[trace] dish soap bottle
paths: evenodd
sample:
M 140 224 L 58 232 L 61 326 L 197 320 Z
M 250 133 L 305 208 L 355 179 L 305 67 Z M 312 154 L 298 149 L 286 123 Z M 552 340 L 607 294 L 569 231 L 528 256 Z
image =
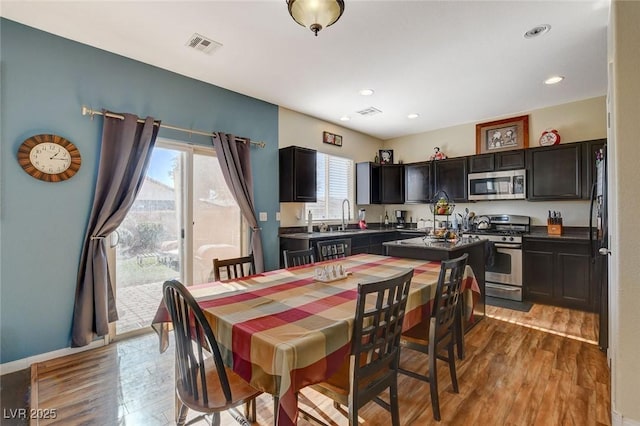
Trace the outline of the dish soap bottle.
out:
M 307 231 L 308 233 L 312 233 L 313 232 L 312 217 L 312 213 L 310 209 L 308 213 L 307 224 Z
M 389 222 L 389 218 L 387 213 L 385 210 L 384 224 L 386 229 L 387 226 L 388 228 Z

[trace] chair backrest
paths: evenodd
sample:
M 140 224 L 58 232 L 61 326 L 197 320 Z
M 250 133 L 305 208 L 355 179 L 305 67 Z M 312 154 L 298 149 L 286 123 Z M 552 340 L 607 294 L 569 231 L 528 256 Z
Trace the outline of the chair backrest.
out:
M 317 243 L 318 259 L 321 261 L 340 258 L 346 257 L 351 255 L 351 239 L 337 239 L 335 240 L 320 241 Z
M 255 274 L 255 264 L 253 254 L 242 257 L 226 259 L 219 259 L 217 258 L 213 259 L 213 279 L 216 281 L 240 278 Z
M 388 386 L 390 382 L 397 373 L 400 350 L 400 340 L 411 280 L 413 276 L 413 269 L 382 281 L 358 284 L 358 295 L 352 341 L 351 360 L 352 388 L 350 392 L 358 392 L 359 406 L 372 399 Z
M 460 305 L 462 281 L 468 258 L 468 254 L 465 254 L 458 258 L 450 260 L 442 261 L 436 290 L 436 294 L 431 315 L 431 321 L 429 341 L 434 342 L 439 346 L 443 346 L 452 339 L 455 318 Z
M 164 302 L 169 312 L 172 321 L 176 343 L 176 367 L 179 375 L 176 379 L 181 381 L 183 387 L 196 401 L 200 401 L 205 405 L 209 403 L 205 366 L 205 350 L 209 352 L 213 357 L 221 388 L 228 403 L 232 400 L 231 389 L 216 338 L 201 309 L 193 297 L 181 283 L 175 280 L 163 283 Z
M 293 251 L 291 250 L 284 250 L 283 253 L 284 264 L 285 268 L 304 265 L 311 264 L 315 262 L 315 257 L 313 248 L 308 248 L 310 249 Z

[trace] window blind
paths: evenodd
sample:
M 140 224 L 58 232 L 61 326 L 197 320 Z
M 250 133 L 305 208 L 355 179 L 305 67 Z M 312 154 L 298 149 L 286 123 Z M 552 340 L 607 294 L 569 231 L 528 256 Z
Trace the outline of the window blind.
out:
M 305 211 L 312 211 L 313 219 L 318 221 L 339 220 L 342 218 L 342 203 L 344 199 L 349 199 L 351 207 L 353 210 L 354 172 L 354 162 L 349 159 L 322 153 L 318 153 L 316 162 L 317 166 L 317 203 L 306 203 Z M 351 218 L 354 218 L 352 209 Z

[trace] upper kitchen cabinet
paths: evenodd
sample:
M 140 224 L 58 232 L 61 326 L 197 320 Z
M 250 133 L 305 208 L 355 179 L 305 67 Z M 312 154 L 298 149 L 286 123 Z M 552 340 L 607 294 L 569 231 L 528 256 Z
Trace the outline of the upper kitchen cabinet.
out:
M 311 149 L 294 146 L 279 149 L 279 189 L 280 202 L 317 202 L 316 187 L 316 160 L 317 152 Z
M 405 203 L 430 203 L 433 196 L 432 173 L 432 162 L 422 162 L 418 163 L 404 164 L 405 184 Z
M 368 162 L 356 163 L 356 204 L 360 205 L 375 204 L 381 204 L 380 178 L 380 173 L 381 165 L 376 163 Z
M 401 164 L 391 164 L 389 165 L 383 165 L 380 167 L 381 199 L 381 203 L 386 204 L 402 204 L 405 202 L 404 191 L 404 166 Z
M 582 155 L 583 143 L 573 143 L 546 147 L 527 149 L 527 167 L 529 171 L 528 184 L 528 200 L 557 200 L 578 199 L 582 198 Z
M 498 171 L 523 169 L 526 167 L 524 150 L 512 150 L 494 153 L 477 155 L 469 157 L 469 173 L 487 172 Z
M 468 198 L 467 167 L 467 158 L 464 157 L 435 161 L 431 164 L 434 170 L 434 193 L 441 190 L 446 192 L 451 201 L 460 202 L 466 202 Z
M 582 143 L 583 148 L 582 151 L 583 164 L 582 195 L 582 199 L 590 199 L 592 185 L 596 177 L 596 156 L 598 151 L 606 145 L 606 139 L 589 140 Z

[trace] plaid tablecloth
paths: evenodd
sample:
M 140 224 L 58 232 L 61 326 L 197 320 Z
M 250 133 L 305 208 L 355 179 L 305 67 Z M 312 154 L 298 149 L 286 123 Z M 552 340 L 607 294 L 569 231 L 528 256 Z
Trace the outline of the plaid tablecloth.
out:
M 404 325 L 406 330 L 430 315 L 440 268 L 440 262 L 361 254 L 334 261 L 319 263 L 314 265 L 272 271 L 239 280 L 211 283 L 188 287 L 202 309 L 216 336 L 226 364 L 255 387 L 279 397 L 278 425 L 295 425 L 298 414 L 296 392 L 306 386 L 326 379 L 336 372 L 348 355 L 355 310 L 358 283 L 384 279 L 414 268 Z M 329 283 L 314 280 L 314 268 L 330 263 L 341 263 L 350 274 L 347 278 Z M 166 349 L 170 319 L 164 303 L 160 304 L 152 325 L 160 336 L 161 352 Z M 465 316 L 472 315 L 474 295 L 480 293 L 473 271 L 467 266 L 462 289 L 472 293 L 465 297 Z

